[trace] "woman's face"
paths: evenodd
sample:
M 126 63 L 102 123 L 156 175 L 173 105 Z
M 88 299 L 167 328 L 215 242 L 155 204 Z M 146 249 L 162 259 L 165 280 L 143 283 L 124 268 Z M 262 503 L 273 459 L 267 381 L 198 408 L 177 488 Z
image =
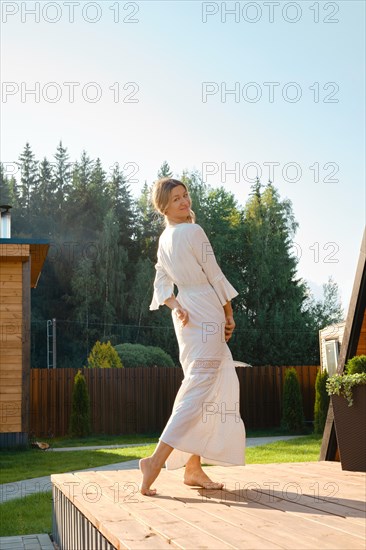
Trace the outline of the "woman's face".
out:
M 189 214 L 190 209 L 191 205 L 191 200 L 188 192 L 183 185 L 178 185 L 171 190 L 169 202 L 165 214 L 170 220 L 177 223 L 184 222 Z

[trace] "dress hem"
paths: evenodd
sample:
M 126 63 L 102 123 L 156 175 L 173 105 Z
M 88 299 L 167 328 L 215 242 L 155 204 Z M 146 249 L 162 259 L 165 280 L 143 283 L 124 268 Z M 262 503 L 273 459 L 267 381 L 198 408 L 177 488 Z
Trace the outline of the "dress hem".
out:
M 243 461 L 239 463 L 235 462 L 221 461 L 219 459 L 211 458 L 190 450 L 185 450 L 174 446 L 159 438 L 159 440 L 176 450 L 182 452 L 192 455 L 200 456 L 203 461 L 213 461 L 217 463 L 211 465 L 217 465 L 226 467 L 235 466 L 246 466 L 245 457 Z M 182 465 L 172 468 L 165 468 L 171 470 L 182 468 L 186 463 Z M 165 463 L 169 460 L 169 456 L 165 462 Z M 245 446 L 244 451 L 245 453 Z

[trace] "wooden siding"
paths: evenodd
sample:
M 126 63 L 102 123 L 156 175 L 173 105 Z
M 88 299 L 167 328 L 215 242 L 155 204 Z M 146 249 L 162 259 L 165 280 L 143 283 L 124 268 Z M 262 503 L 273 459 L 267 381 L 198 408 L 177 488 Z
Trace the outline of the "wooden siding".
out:
M 23 333 L 22 318 L 23 296 L 23 264 L 20 260 L 4 261 L 1 257 L 0 268 L 0 332 L 1 343 L 0 364 L 0 433 L 22 432 L 22 343 Z M 3 249 L 0 245 L 0 254 Z
M 356 355 L 366 355 L 366 309 L 364 312 L 362 324 L 360 332 L 359 340 L 358 342 Z

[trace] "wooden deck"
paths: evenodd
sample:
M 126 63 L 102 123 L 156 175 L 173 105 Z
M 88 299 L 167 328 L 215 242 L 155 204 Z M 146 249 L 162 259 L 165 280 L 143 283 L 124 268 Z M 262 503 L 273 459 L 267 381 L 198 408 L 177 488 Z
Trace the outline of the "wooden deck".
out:
M 54 502 L 53 534 L 61 549 L 114 549 L 134 548 L 159 549 L 167 548 L 194 549 L 326 549 L 365 549 L 365 509 L 366 473 L 342 471 L 340 462 L 307 462 L 225 467 L 213 466 L 204 468 L 213 480 L 225 483 L 225 489 L 217 491 L 188 487 L 182 483 L 183 469 L 172 471 L 163 470 L 153 485 L 159 492 L 153 497 L 143 496 L 137 491 L 141 473 L 137 470 L 129 470 L 52 475 Z

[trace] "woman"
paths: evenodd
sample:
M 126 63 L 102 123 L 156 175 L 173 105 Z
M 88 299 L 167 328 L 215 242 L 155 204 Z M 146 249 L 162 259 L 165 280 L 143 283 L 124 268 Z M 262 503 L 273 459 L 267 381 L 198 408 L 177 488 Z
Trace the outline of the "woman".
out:
M 195 222 L 195 215 L 191 208 L 191 201 L 187 187 L 181 181 L 164 177 L 154 184 L 152 198 L 155 209 L 165 216 L 165 228 L 159 239 L 153 297 L 149 310 L 155 310 L 164 304 L 172 310 L 172 319 L 179 347 L 179 359 L 184 371 L 184 378 L 175 399 L 171 416 L 159 439 L 159 443 L 151 456 L 140 460 L 139 464 L 143 477 L 139 489 L 142 494 L 153 496 L 157 490 L 150 488 L 165 463 L 167 469 L 175 469 L 185 466 L 184 484 L 220 490 L 224 484 L 213 482 L 201 468 L 201 456 L 204 463 L 228 466 L 245 464 L 245 428 L 239 412 L 239 382 L 234 367 L 247 364 L 234 361 L 227 343 L 235 327 L 231 301 L 238 293 L 225 277 L 218 265 L 206 234 L 200 225 Z M 173 292 L 174 283 L 179 288 L 176 298 Z

